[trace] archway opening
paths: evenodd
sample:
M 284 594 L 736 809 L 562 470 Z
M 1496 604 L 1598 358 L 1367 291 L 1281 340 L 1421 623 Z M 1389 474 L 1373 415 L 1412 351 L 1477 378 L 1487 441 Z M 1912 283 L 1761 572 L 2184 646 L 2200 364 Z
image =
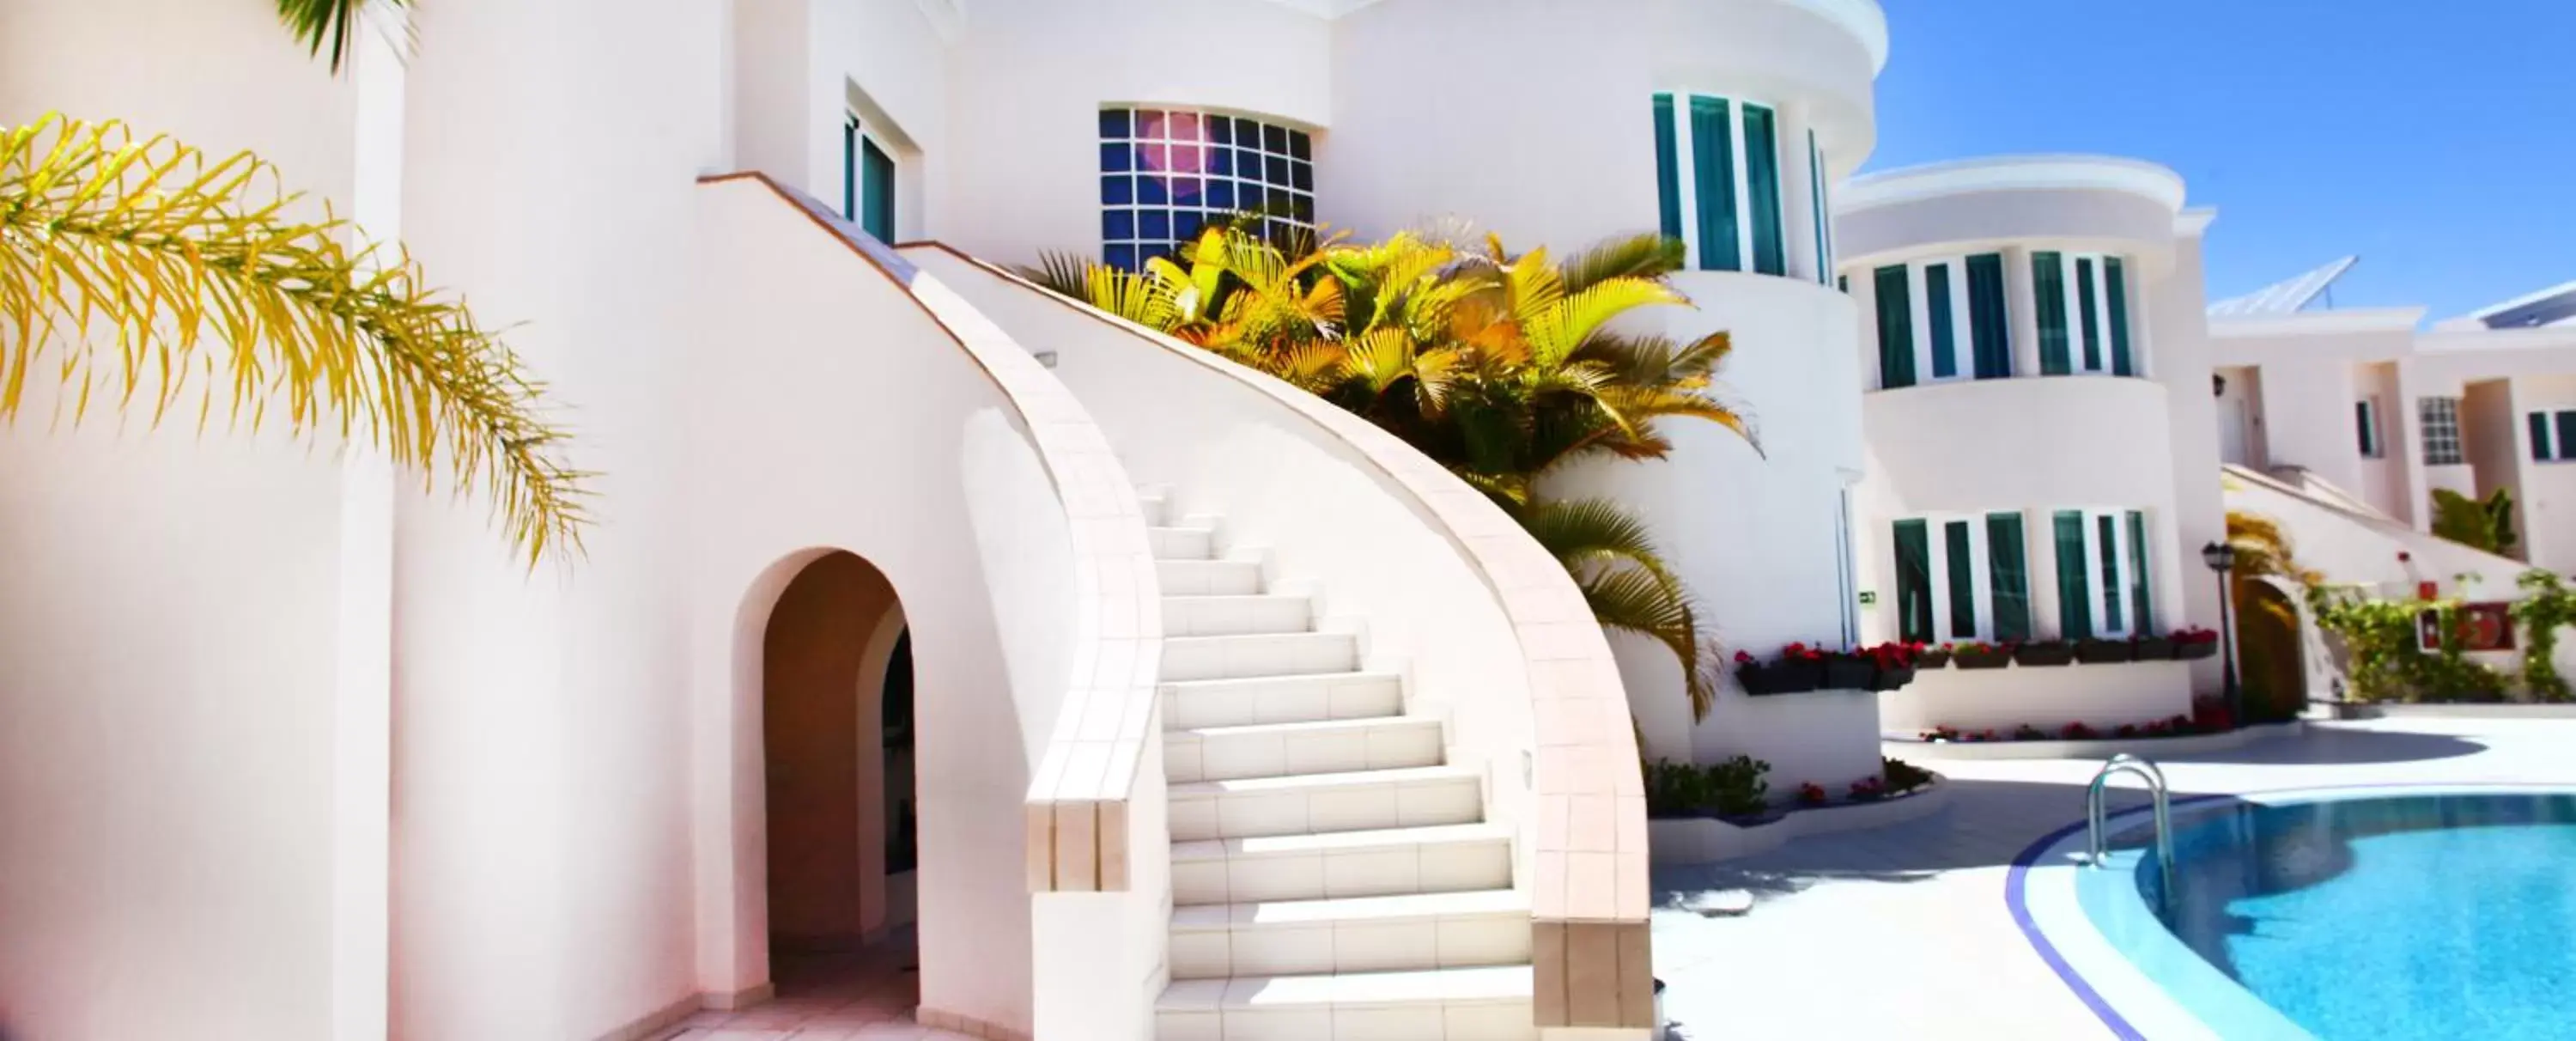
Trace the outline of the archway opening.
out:
M 900 598 L 884 574 L 857 555 L 835 551 L 801 567 L 780 593 L 762 632 L 761 723 L 765 823 L 767 936 L 773 979 L 782 998 L 810 993 L 865 998 L 885 1012 L 908 1011 L 916 1001 L 914 795 L 912 713 L 914 682 L 909 632 Z

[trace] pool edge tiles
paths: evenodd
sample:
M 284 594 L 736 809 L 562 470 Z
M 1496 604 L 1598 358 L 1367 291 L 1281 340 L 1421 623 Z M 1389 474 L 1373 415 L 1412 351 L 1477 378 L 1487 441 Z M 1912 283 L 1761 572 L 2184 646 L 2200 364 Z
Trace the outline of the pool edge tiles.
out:
M 2164 1040 L 2169 1038 L 2294 1039 L 2314 1041 L 2315 1036 L 2212 965 L 2160 925 L 2132 881 L 2140 852 L 2115 853 L 2112 867 L 2096 871 L 2083 866 L 2085 827 L 2079 820 L 2038 839 L 2016 858 L 2006 883 L 2007 904 L 2025 938 L 2056 974 L 2116 1037 Z M 2569 794 L 2576 785 L 2468 782 L 2339 786 L 2192 796 L 2173 800 L 2176 831 L 2245 804 L 2289 804 L 2453 795 Z M 2140 923 L 2155 972 L 2118 947 L 2087 907 L 2087 900 L 2119 921 Z M 2122 833 L 2148 819 L 2148 808 L 2140 807 L 2110 815 L 2113 834 Z

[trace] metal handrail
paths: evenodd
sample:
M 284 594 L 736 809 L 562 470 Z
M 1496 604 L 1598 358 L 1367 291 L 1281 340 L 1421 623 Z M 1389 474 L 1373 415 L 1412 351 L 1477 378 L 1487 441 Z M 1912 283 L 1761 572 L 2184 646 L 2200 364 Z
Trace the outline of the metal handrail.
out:
M 2107 865 L 2107 850 L 2104 832 L 2107 821 L 2105 801 L 2108 781 L 2115 775 L 2125 773 L 2137 776 L 2147 783 L 2152 801 L 2155 849 L 2169 888 L 2174 861 L 2171 835 L 2168 784 L 2159 766 L 2143 757 L 2122 753 L 2109 758 L 2098 771 L 2089 786 L 2087 796 L 2088 851 L 2091 865 L 2097 868 Z

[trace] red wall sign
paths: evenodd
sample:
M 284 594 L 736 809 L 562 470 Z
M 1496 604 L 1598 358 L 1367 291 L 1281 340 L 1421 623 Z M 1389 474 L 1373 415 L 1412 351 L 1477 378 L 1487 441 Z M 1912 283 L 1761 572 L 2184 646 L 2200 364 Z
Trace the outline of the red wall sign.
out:
M 2515 631 L 2508 604 L 2498 603 L 2463 604 L 2458 612 L 2456 634 L 2463 651 L 2510 651 L 2515 649 Z M 2427 652 L 2438 652 L 2442 645 L 2438 611 L 2426 610 L 2419 614 L 2417 622 L 2419 648 Z

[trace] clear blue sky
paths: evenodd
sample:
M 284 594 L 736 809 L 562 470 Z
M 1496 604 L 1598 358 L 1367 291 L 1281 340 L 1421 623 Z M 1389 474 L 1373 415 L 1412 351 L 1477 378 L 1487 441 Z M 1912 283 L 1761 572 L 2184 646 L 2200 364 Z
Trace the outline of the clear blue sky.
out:
M 2336 306 L 2428 305 L 2435 321 L 2576 278 L 2576 2 L 2542 0 L 1881 0 L 1891 21 L 1892 56 L 1878 86 L 1880 142 L 1867 170 L 1998 153 L 2097 152 L 2148 159 L 2177 169 L 2188 181 L 2193 205 L 2220 209 L 2208 241 L 2209 291 L 2213 300 L 2241 294 L 2352 253 L 2363 261 L 2335 290 Z

